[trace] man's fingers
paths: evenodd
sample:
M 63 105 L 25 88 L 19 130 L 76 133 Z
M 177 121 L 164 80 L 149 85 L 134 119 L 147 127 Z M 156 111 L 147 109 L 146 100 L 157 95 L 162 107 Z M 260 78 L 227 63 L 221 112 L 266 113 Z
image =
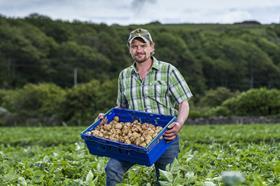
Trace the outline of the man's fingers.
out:
M 99 113 L 98 118 L 99 119 L 103 119 L 104 117 L 104 113 Z
M 176 133 L 172 132 L 167 132 L 169 133 L 165 132 L 164 134 L 164 138 L 165 136 L 169 137 L 174 135 Z
M 171 123 L 168 127 L 168 129 L 169 129 L 173 128 L 176 123 L 175 122 Z
M 177 134 L 177 132 L 176 127 L 174 127 L 176 124 L 176 122 L 174 122 L 168 126 L 168 130 L 166 130 L 163 136 L 164 136 L 164 139 L 170 141 L 176 138 Z
M 164 136 L 164 139 L 170 141 L 176 138 L 176 134 L 175 136 L 169 136 L 171 137 L 167 136 Z

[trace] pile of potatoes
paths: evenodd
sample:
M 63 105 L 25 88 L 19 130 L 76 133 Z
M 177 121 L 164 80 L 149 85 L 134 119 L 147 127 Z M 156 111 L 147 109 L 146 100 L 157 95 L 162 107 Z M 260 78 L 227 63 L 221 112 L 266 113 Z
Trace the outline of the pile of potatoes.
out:
M 115 115 L 114 120 L 112 120 L 108 125 L 106 119 L 101 122 L 95 129 L 87 133 L 90 135 L 93 135 L 99 137 L 110 139 L 110 140 L 115 141 L 122 142 L 128 144 L 132 144 L 140 146 L 145 147 L 153 140 L 162 129 L 162 127 L 146 123 L 141 124 L 140 122 L 136 120 L 132 122 L 119 122 L 119 117 Z

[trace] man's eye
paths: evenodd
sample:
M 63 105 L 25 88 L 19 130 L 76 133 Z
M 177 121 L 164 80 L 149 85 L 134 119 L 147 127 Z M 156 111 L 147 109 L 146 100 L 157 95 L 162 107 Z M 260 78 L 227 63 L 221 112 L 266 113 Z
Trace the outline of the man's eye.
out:
M 148 46 L 144 44 L 145 45 L 138 45 L 140 46 L 132 45 L 131 48 L 134 49 L 135 49 L 139 47 L 142 48 L 146 48 Z
M 148 46 L 145 44 L 139 46 L 142 48 L 146 48 Z

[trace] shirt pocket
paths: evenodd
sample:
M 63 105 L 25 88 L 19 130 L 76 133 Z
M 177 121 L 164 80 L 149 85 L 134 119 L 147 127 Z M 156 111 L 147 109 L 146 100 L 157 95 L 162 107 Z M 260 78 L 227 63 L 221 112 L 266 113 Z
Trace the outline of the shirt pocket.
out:
M 130 102 L 133 100 L 137 100 L 141 98 L 140 94 L 141 88 L 141 86 L 139 85 L 135 85 L 137 86 L 130 87 L 125 89 L 123 93 L 129 103 Z
M 168 90 L 167 82 L 158 80 L 156 81 L 155 82 L 151 84 L 150 89 L 151 91 L 152 89 L 153 95 L 154 96 L 156 97 L 154 98 L 159 98 L 166 97 Z

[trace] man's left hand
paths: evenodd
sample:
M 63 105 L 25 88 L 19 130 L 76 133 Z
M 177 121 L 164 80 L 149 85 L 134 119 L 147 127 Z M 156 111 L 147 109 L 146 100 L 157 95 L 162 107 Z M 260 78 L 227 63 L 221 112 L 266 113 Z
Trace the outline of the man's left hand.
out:
M 178 122 L 174 122 L 168 126 L 168 130 L 166 130 L 163 136 L 164 136 L 164 139 L 170 141 L 176 138 L 177 135 L 181 129 L 183 125 Z

